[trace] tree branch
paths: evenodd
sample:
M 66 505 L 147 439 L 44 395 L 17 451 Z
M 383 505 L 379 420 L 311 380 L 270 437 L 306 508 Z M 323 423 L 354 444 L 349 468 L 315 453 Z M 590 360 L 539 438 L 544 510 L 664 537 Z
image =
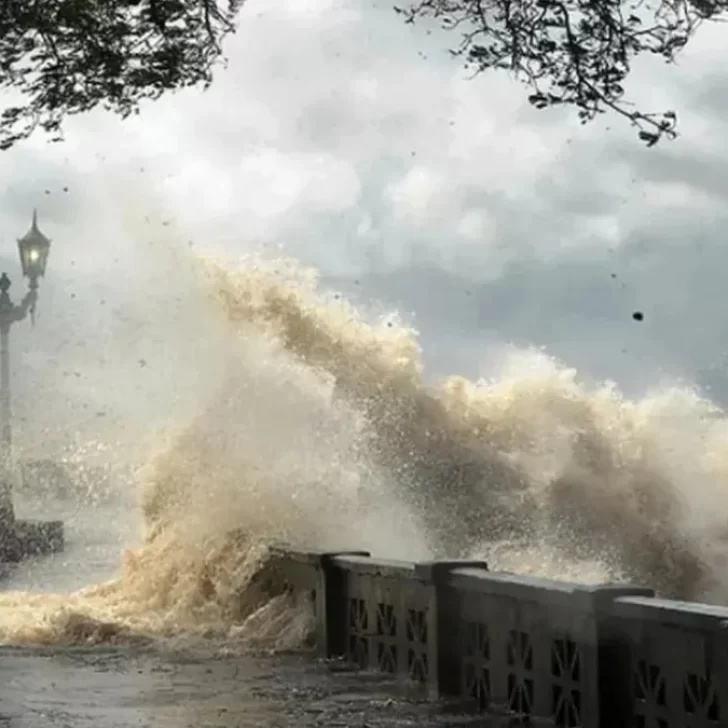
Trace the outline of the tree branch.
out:
M 490 69 L 510 70 L 530 88 L 529 102 L 538 108 L 560 105 L 575 106 L 581 123 L 586 123 L 608 110 L 616 112 L 637 128 L 639 138 L 650 147 L 664 137 L 676 138 L 677 117 L 674 111 L 650 112 L 641 110 L 626 98 L 623 85 L 637 57 L 644 54 L 660 56 L 671 63 L 705 20 L 720 22 L 728 7 L 728 0 L 656 0 L 656 5 L 648 6 L 641 0 L 417 0 L 411 7 L 394 9 L 410 24 L 421 18 L 433 18 L 440 21 L 446 30 L 461 29 L 461 41 L 451 52 L 465 58 L 466 67 L 474 67 L 476 75 Z
M 166 92 L 196 85 L 209 86 L 214 68 L 223 61 L 222 40 L 235 30 L 235 20 L 244 0 L 230 0 L 224 5 L 216 0 L 0 0 L 0 88 L 11 88 L 21 93 L 24 103 L 4 109 L 0 117 L 0 149 L 7 149 L 39 127 L 60 140 L 62 121 L 70 115 L 85 112 L 100 105 L 124 117 L 137 112 L 141 100 L 157 98 Z

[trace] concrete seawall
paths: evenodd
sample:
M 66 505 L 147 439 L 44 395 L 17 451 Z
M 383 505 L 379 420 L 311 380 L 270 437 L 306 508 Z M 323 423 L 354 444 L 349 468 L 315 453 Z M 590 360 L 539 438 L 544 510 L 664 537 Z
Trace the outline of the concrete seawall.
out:
M 318 650 L 326 657 L 342 658 L 364 670 L 388 673 L 432 698 L 454 698 L 463 710 L 500 720 L 497 725 L 540 725 L 567 728 L 614 728 L 618 726 L 687 726 L 704 728 L 728 725 L 728 608 L 656 599 L 651 589 L 617 585 L 590 586 L 491 572 L 484 562 L 397 562 L 374 559 L 365 554 L 305 552 L 282 548 L 275 550 L 277 572 L 290 589 L 308 592 L 316 610 Z

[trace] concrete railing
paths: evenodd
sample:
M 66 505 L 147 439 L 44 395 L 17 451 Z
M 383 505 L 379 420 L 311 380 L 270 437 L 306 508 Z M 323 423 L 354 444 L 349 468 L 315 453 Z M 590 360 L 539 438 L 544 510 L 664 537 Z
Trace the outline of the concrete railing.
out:
M 364 669 L 390 673 L 407 683 L 420 685 L 433 698 L 459 698 L 464 709 L 493 717 L 493 725 L 556 726 L 562 728 L 709 728 L 728 726 L 728 609 L 656 599 L 650 589 L 615 585 L 591 586 L 491 572 L 484 562 L 400 562 L 372 559 L 365 552 L 343 553 L 300 552 L 279 548 L 274 550 L 277 569 L 292 590 L 309 591 L 315 606 L 318 648 L 326 657 L 346 659 Z

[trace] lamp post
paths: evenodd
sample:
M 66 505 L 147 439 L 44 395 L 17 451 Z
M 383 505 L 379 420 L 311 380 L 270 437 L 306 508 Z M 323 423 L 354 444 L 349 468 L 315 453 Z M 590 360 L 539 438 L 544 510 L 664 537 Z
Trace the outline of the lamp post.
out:
M 50 248 L 50 240 L 38 229 L 37 212 L 34 209 L 31 228 L 24 237 L 18 240 L 18 246 L 23 276 L 29 278 L 29 289 L 19 305 L 14 304 L 10 299 L 9 290 L 12 282 L 6 273 L 0 274 L 0 466 L 2 470 L 2 482 L 0 486 L 0 533 L 3 541 L 7 541 L 14 532 L 16 523 L 13 505 L 12 488 L 14 470 L 12 442 L 9 335 L 13 323 L 24 320 L 29 312 L 32 321 L 37 300 L 38 279 L 44 276 Z

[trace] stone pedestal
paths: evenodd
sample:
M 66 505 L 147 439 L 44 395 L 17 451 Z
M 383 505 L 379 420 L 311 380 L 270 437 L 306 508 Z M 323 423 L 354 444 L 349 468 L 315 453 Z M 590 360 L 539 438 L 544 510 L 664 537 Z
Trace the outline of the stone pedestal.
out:
M 63 521 L 34 521 L 16 519 L 11 529 L 3 529 L 4 533 L 0 534 L 0 561 L 16 563 L 28 557 L 62 552 L 65 546 Z

